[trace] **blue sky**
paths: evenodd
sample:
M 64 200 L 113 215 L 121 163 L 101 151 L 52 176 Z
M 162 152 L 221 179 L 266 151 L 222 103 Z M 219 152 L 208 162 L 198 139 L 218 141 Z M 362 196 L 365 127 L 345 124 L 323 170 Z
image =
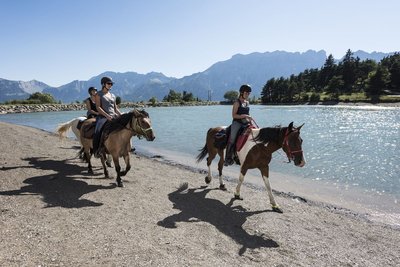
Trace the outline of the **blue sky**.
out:
M 348 49 L 356 50 L 387 52 L 400 51 L 399 16 L 400 0 L 339 0 L 331 1 L 309 0 L 240 0 L 115 0 L 111 1 L 99 0 L 0 0 L 0 9 L 3 13 L 0 17 L 0 53 L 2 61 L 0 65 L 0 78 L 27 81 L 34 79 L 44 82 L 52 86 L 59 86 L 75 80 L 87 80 L 105 71 L 125 72 L 132 71 L 144 74 L 152 71 L 161 72 L 165 75 L 178 78 L 205 70 L 216 62 L 230 59 L 234 54 L 248 54 L 254 52 L 270 52 L 278 50 L 293 52 L 304 52 L 310 49 L 323 50 L 337 58 L 341 58 Z

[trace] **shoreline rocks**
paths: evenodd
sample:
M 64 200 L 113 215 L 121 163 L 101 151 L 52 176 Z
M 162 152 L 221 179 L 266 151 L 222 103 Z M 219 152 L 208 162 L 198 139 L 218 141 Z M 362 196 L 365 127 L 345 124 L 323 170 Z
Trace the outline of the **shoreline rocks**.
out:
M 44 112 L 70 111 L 86 110 L 86 104 L 15 104 L 13 105 L 0 105 L 0 114 L 19 113 Z M 168 102 L 158 102 L 154 104 L 148 103 L 146 104 L 142 103 L 138 103 L 124 102 L 119 105 L 119 108 L 143 108 L 151 106 L 154 107 L 159 107 L 182 106 L 191 106 L 218 105 L 220 102 L 192 102 L 184 103 L 178 102 L 174 103 Z

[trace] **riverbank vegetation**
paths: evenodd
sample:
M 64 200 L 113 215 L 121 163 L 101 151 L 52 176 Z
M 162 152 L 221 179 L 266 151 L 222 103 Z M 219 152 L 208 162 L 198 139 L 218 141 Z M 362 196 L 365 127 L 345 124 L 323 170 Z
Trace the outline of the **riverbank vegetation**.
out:
M 319 69 L 307 69 L 297 75 L 292 75 L 288 78 L 281 77 L 269 79 L 263 88 L 261 94 L 261 103 L 272 103 L 325 102 L 370 102 L 374 103 L 383 102 L 398 102 L 400 99 L 400 53 L 395 53 L 394 55 L 383 58 L 379 63 L 369 59 L 362 61 L 357 57 L 355 58 L 350 48 L 344 57 L 340 62 L 336 63 L 332 55 L 329 55 L 324 65 Z
M 24 100 L 15 100 L 7 101 L 3 104 L 8 105 L 27 104 L 27 105 L 36 104 L 56 104 L 57 102 L 52 95 L 48 93 L 43 93 L 38 92 L 31 94 L 28 99 Z M 58 103 L 61 104 L 60 100 Z

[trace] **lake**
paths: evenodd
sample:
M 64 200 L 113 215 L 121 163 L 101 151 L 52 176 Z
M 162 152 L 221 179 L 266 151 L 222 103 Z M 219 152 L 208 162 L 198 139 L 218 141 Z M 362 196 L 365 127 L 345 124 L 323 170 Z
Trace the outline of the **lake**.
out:
M 307 163 L 302 169 L 286 163 L 287 159 L 282 150 L 274 153 L 270 166 L 272 187 L 277 190 L 292 193 L 312 200 L 330 203 L 371 215 L 379 219 L 400 224 L 400 157 L 398 152 L 400 141 L 400 108 L 364 106 L 275 106 L 251 105 L 251 115 L 260 127 L 286 126 L 293 121 L 296 126 L 305 123 L 301 131 L 303 141 L 303 149 Z M 231 124 L 231 106 L 216 105 L 218 106 L 169 107 L 145 108 L 151 117 L 156 136 L 155 142 L 148 142 L 134 138 L 133 143 L 139 153 L 159 155 L 167 160 L 198 168 L 206 169 L 206 162 L 196 163 L 195 158 L 205 143 L 206 132 L 211 127 Z M 9 114 L 0 115 L 0 121 L 30 126 L 53 132 L 58 124 L 86 114 L 84 111 L 67 111 L 63 112 L 52 112 Z M 258 171 L 252 170 L 244 180 L 260 187 L 264 187 Z M 238 167 L 225 168 L 223 173 L 234 180 L 238 177 Z M 217 175 L 217 159 L 213 164 L 214 175 Z M 217 184 L 217 178 L 212 182 Z M 198 178 L 204 180 L 204 176 Z

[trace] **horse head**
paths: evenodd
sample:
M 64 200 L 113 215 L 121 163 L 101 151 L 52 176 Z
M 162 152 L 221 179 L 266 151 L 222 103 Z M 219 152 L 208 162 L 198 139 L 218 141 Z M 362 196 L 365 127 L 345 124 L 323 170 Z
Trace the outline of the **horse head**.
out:
M 283 141 L 282 146 L 282 148 L 285 152 L 288 158 L 289 162 L 293 161 L 295 165 L 299 167 L 303 167 L 306 163 L 303 155 L 302 144 L 303 140 L 300 136 L 300 130 L 304 124 L 303 124 L 297 128 L 293 126 L 293 122 L 291 122 L 287 128 L 286 131 Z
M 132 124 L 132 129 L 135 131 L 138 136 L 143 136 L 145 137 L 147 141 L 153 141 L 155 138 L 154 132 L 151 125 L 151 121 L 148 113 L 144 110 L 140 110 L 134 109 L 135 110 L 131 111 L 133 114 L 132 121 L 131 126 Z

